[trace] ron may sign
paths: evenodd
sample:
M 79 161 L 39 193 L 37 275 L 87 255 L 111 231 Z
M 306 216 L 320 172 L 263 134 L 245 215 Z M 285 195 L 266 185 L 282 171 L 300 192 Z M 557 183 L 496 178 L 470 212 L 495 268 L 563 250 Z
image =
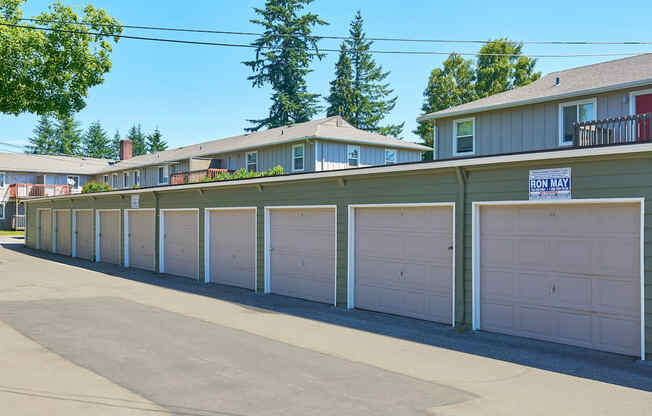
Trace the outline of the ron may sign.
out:
M 556 169 L 534 170 L 529 171 L 529 200 L 558 200 L 571 199 L 571 168 L 560 168 Z

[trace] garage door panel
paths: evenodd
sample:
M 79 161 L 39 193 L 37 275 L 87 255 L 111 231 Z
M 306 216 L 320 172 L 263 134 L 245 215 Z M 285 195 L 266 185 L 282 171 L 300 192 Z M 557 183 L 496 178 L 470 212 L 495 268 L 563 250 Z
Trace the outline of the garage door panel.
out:
M 448 323 L 452 320 L 452 250 L 448 250 L 452 243 L 452 209 L 448 207 L 384 207 L 380 208 L 355 208 L 355 307 Z
M 164 267 L 165 273 L 180 276 L 194 278 L 198 278 L 198 213 L 195 211 L 168 211 L 164 213 Z
M 334 303 L 335 275 L 335 210 L 322 208 L 298 208 L 296 209 L 273 209 L 269 210 L 270 250 L 270 268 L 269 272 L 271 292 L 279 294 L 328 303 Z
M 56 214 L 56 250 L 58 254 L 69 256 L 72 254 L 71 216 L 70 211 L 58 211 Z
M 639 248 L 640 206 L 628 204 L 585 204 L 506 207 L 482 207 L 480 214 L 480 280 L 481 327 L 488 330 L 634 355 L 640 355 L 640 269 Z M 497 224 L 488 224 L 495 219 Z
M 120 249 L 121 241 L 120 234 L 121 230 L 120 223 L 120 213 L 111 211 L 112 212 L 100 212 L 100 261 L 113 264 L 121 264 L 121 256 Z
M 82 211 L 76 213 L 76 230 L 75 228 L 76 236 L 76 257 L 88 260 L 93 260 L 94 255 L 93 248 L 94 241 L 93 224 L 93 215 L 92 211 Z
M 40 238 L 39 245 L 40 249 L 46 251 L 51 251 L 52 240 L 51 235 L 52 229 L 52 225 L 51 221 L 52 216 L 51 211 L 47 210 L 43 210 L 39 211 L 39 220 L 40 224 L 39 237 Z
M 155 213 L 152 211 L 133 211 L 128 213 L 129 231 L 129 262 L 131 267 L 153 271 L 155 268 Z

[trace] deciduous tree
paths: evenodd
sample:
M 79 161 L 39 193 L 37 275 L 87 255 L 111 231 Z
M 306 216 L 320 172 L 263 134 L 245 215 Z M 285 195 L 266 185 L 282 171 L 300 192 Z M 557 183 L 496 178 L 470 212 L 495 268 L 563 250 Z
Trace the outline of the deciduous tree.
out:
M 103 10 L 87 5 L 79 15 L 58 1 L 49 6 L 49 10 L 35 17 L 36 21 L 28 23 L 19 19 L 23 17 L 21 7 L 25 0 L 0 0 L 0 49 L 0 113 L 16 115 L 27 112 L 42 115 L 57 113 L 61 115 L 77 112 L 84 107 L 89 88 L 101 84 L 111 67 L 110 55 L 112 51 L 111 39 L 115 43 L 119 38 L 88 34 L 82 32 L 94 32 L 106 35 L 120 34 L 122 30 L 120 23 Z M 38 30 L 33 27 L 39 27 L 49 30 Z M 80 27 L 80 23 L 89 25 Z
M 504 37 L 489 42 L 480 49 L 476 67 L 476 95 L 480 98 L 509 90 L 516 87 L 526 85 L 540 78 L 541 73 L 533 71 L 537 60 L 522 56 L 522 43 L 510 41 Z

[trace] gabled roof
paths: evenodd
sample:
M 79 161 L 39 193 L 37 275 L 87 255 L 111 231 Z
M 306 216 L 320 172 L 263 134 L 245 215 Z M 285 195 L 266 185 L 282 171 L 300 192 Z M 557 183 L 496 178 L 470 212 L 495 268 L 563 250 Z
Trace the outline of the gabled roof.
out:
M 127 160 L 118 162 L 104 170 L 108 172 L 111 171 L 136 168 L 170 162 L 174 162 L 187 159 L 237 151 L 252 150 L 268 146 L 284 144 L 309 139 L 320 139 L 372 145 L 419 151 L 427 151 L 432 149 L 422 145 L 358 129 L 354 127 L 339 116 L 325 118 L 271 129 L 182 147 L 145 155 L 137 156 Z
M 0 152 L 0 172 L 19 172 L 63 174 L 93 174 L 107 167 L 112 160 L 77 157 L 11 153 Z
M 496 109 L 512 107 L 609 91 L 614 90 L 647 85 L 652 85 L 652 54 L 644 54 L 635 56 L 551 73 L 528 85 L 490 96 L 464 104 L 421 116 L 418 120 L 423 121 Z M 555 85 L 558 77 L 559 84 Z

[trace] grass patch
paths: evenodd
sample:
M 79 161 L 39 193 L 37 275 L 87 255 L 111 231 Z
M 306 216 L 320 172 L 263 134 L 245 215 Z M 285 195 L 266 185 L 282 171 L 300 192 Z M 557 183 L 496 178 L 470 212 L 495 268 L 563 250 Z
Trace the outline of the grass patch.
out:
M 6 231 L 0 230 L 0 236 L 24 236 L 24 231 Z

